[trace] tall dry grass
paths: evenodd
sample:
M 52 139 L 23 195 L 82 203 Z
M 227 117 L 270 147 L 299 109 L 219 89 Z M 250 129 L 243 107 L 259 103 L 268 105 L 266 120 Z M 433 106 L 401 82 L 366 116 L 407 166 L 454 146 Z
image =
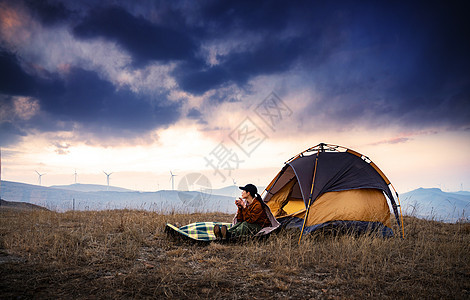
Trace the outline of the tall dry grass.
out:
M 470 224 L 447 224 L 410 217 L 405 218 L 407 237 L 385 239 L 374 236 L 357 236 L 350 234 L 336 236 L 308 235 L 298 244 L 299 232 L 281 232 L 263 240 L 249 240 L 243 243 L 227 244 L 211 243 L 203 245 L 167 237 L 163 230 L 166 223 L 186 224 L 199 221 L 230 221 L 232 216 L 224 214 L 176 214 L 164 215 L 152 212 L 123 210 L 113 211 L 56 213 L 40 211 L 24 212 L 0 212 L 0 298 L 183 298 L 207 298 L 240 299 L 269 298 L 385 298 L 468 299 L 470 295 Z

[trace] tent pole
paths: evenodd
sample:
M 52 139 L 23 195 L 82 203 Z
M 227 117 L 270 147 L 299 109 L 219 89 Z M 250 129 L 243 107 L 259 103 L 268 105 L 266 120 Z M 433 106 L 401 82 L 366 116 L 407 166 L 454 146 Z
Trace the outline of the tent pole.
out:
M 405 238 L 404 225 L 403 220 L 403 216 L 402 212 L 401 205 L 398 194 L 397 196 L 398 202 L 400 209 L 400 218 L 401 222 L 402 236 L 403 240 Z
M 267 198 L 268 194 L 272 194 L 271 191 L 272 189 L 276 184 L 279 179 L 283 174 L 287 168 L 288 167 L 287 163 L 281 170 L 278 174 L 275 180 L 274 180 L 271 182 L 275 181 L 274 182 L 269 188 L 269 186 L 268 184 L 269 190 L 265 188 L 265 189 L 262 194 L 263 194 L 265 190 L 267 192 L 266 196 Z
M 301 232 L 298 243 L 300 245 L 301 240 L 303 235 L 303 233 L 307 219 L 308 219 L 308 215 L 311 203 L 313 192 L 315 180 L 317 165 L 319 153 L 318 151 L 315 161 L 315 165 L 314 170 L 312 183 L 311 187 L 311 191 L 307 208 L 304 219 L 303 225 L 301 231 Z
M 390 184 L 392 187 L 397 197 L 398 203 L 398 205 L 400 209 L 399 213 L 400 215 L 401 227 L 401 232 L 403 240 L 405 238 L 404 225 L 403 220 L 403 216 L 402 212 L 401 205 L 398 193 L 397 192 L 393 185 L 394 184 Z

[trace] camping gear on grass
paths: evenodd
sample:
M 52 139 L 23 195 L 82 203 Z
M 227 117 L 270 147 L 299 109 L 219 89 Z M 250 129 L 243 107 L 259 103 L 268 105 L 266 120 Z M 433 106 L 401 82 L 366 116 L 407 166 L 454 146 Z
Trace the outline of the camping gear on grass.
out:
M 389 202 L 395 215 L 402 237 L 404 236 L 402 216 L 398 212 L 398 194 L 391 183 L 379 168 L 367 157 L 353 150 L 340 146 L 321 143 L 302 152 L 285 162 L 285 165 L 266 188 L 263 201 L 269 206 L 274 216 L 285 228 L 298 228 L 301 232 L 299 242 L 304 233 L 308 233 L 327 228 L 344 228 L 356 232 L 375 230 L 384 236 L 394 236 L 391 227 Z
M 196 222 L 180 227 L 179 228 L 171 224 L 167 223 L 165 228 L 165 232 L 170 235 L 185 238 L 196 241 L 204 242 L 208 242 L 216 240 L 213 230 L 215 225 L 226 225 L 229 229 L 232 225 L 231 223 L 215 222 Z

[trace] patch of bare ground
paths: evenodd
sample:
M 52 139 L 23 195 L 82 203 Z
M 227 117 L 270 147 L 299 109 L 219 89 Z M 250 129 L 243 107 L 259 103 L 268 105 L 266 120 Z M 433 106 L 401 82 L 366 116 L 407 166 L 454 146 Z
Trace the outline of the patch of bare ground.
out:
M 322 235 L 308 236 L 298 245 L 299 232 L 281 232 L 264 240 L 254 240 L 233 244 L 197 244 L 165 236 L 164 229 L 165 223 L 184 224 L 200 221 L 230 221 L 232 216 L 224 214 L 160 214 L 153 212 L 121 210 L 115 211 L 54 213 L 49 211 L 0 211 L 0 298 L 10 299 L 47 298 L 76 299 L 169 298 L 184 299 L 261 299 L 265 298 L 284 299 L 360 299 L 365 298 L 468 299 L 470 295 L 470 224 L 448 224 L 405 217 L 406 237 L 385 239 L 373 236 L 326 236 Z

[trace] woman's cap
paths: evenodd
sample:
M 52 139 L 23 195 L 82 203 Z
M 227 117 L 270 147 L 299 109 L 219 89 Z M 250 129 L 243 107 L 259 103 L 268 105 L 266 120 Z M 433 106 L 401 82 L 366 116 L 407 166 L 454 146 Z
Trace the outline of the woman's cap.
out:
M 241 186 L 240 185 L 239 189 L 244 190 L 245 190 L 245 191 L 250 193 L 252 197 L 255 197 L 257 193 L 257 189 L 255 185 L 251 184 L 248 184 L 243 187 Z

